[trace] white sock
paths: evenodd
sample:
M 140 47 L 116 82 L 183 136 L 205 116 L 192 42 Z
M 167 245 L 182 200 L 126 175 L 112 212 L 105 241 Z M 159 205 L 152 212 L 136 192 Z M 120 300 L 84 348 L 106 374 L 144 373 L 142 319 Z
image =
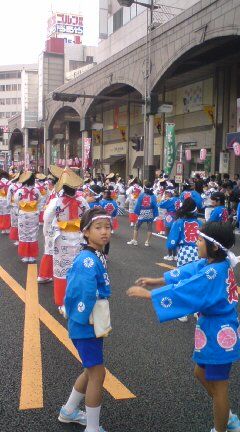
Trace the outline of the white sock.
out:
M 86 405 L 87 421 L 87 426 L 86 428 L 87 432 L 98 432 L 99 430 L 99 421 L 101 406 L 93 408 L 91 407 L 87 407 Z
M 230 408 L 229 414 L 229 418 L 230 420 L 233 415 L 232 411 L 231 410 Z
M 67 402 L 64 407 L 70 413 L 72 412 L 79 407 L 81 401 L 84 399 L 85 395 L 75 390 L 74 386 Z

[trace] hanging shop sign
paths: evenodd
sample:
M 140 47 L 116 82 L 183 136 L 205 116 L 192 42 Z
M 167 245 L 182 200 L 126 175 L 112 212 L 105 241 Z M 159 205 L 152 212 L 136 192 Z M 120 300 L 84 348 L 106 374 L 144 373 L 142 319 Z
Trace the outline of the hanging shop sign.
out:
M 227 174 L 229 171 L 229 153 L 227 152 L 220 152 L 220 156 L 219 171 L 220 174 Z
M 83 148 L 82 163 L 82 167 L 84 171 L 91 167 L 92 166 L 91 149 L 91 138 L 83 138 Z
M 233 149 L 233 145 L 235 142 L 240 143 L 240 132 L 234 132 L 230 133 L 227 133 L 226 136 L 226 148 L 229 149 Z
M 167 175 L 170 175 L 174 164 L 176 155 L 175 134 L 175 124 L 166 124 L 166 129 L 165 127 L 166 132 L 165 137 L 165 163 L 164 170 Z

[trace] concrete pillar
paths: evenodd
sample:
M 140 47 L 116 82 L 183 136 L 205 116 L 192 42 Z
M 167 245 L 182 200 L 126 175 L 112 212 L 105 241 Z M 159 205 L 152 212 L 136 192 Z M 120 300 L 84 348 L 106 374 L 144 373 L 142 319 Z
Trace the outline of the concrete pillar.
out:
M 28 143 L 28 129 L 26 128 L 24 128 L 24 133 L 23 131 L 24 139 L 24 166 L 25 172 L 28 168 L 29 164 L 29 160 Z
M 154 120 L 155 116 L 153 115 L 149 115 L 149 119 L 148 138 L 148 164 L 149 166 L 154 165 Z
M 49 165 L 51 164 L 51 153 L 50 155 L 51 147 L 51 142 L 52 141 L 48 140 L 48 129 L 45 123 L 44 125 L 44 173 L 47 174 Z
M 130 103 L 128 103 L 127 108 L 127 134 L 126 151 L 126 165 L 125 180 L 127 181 L 129 173 L 130 159 L 130 154 L 129 156 L 130 148 L 130 123 L 131 107 Z
M 65 155 L 66 164 L 67 166 L 67 161 L 69 158 L 70 150 L 69 145 L 70 147 L 69 138 L 69 122 L 67 122 L 65 128 L 65 153 L 64 151 Z

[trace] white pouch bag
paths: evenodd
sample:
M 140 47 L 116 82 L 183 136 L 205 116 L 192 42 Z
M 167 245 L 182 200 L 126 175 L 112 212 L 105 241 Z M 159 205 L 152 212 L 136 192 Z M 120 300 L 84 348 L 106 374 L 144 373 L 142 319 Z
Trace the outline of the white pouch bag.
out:
M 109 301 L 106 299 L 100 299 L 96 301 L 88 322 L 94 326 L 94 331 L 97 338 L 103 337 L 107 337 L 109 333 L 110 333 L 112 329 L 111 325 L 110 314 Z

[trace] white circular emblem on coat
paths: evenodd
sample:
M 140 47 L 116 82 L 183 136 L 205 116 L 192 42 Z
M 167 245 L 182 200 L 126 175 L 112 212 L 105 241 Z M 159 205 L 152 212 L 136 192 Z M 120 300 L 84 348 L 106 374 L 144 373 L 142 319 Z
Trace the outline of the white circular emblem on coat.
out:
M 165 308 L 167 308 L 171 307 L 172 303 L 172 299 L 168 297 L 163 297 L 165 298 L 162 298 L 161 302 L 161 306 Z
M 84 312 L 85 308 L 85 304 L 82 302 L 80 302 L 77 307 L 79 313 L 80 311 L 80 313 Z
M 84 267 L 89 268 L 93 267 L 94 265 L 94 260 L 92 258 L 88 257 L 84 259 L 83 263 Z

